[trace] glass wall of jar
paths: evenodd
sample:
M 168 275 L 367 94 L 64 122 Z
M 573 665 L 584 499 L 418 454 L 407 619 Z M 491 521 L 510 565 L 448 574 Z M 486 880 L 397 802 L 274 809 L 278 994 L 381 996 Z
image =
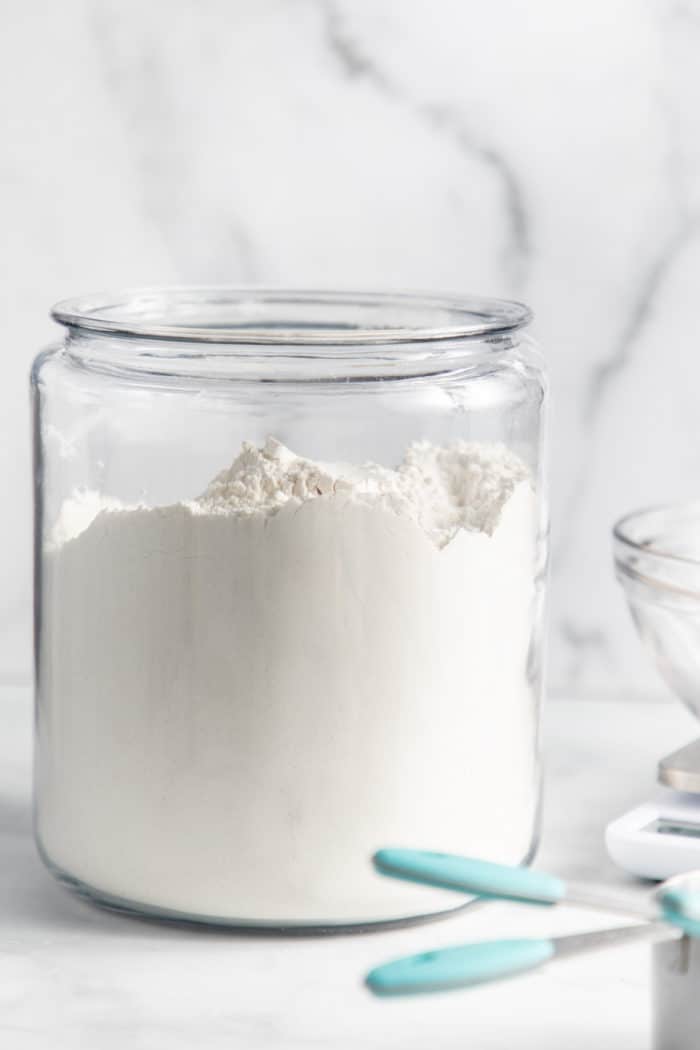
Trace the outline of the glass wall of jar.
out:
M 531 857 L 537 836 L 540 784 L 538 730 L 542 669 L 542 609 L 547 547 L 543 449 L 545 386 L 539 354 L 523 331 L 530 313 L 517 303 L 397 295 L 179 289 L 144 291 L 61 303 L 52 314 L 66 328 L 65 339 L 38 356 L 33 371 L 36 515 L 36 833 L 41 854 L 57 877 L 97 900 L 136 911 L 236 925 L 324 927 L 402 921 L 455 907 L 454 895 L 388 879 L 373 871 L 372 854 L 382 846 L 407 845 L 519 863 Z

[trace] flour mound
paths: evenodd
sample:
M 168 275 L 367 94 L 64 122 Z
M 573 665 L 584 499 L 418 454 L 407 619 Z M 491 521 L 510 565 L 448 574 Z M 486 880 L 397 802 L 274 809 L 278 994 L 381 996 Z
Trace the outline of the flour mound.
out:
M 297 505 L 321 497 L 340 496 L 365 506 L 379 507 L 414 521 L 438 547 L 444 547 L 460 529 L 484 532 L 491 535 L 499 523 L 502 509 L 517 485 L 527 480 L 529 473 L 524 463 L 504 446 L 459 441 L 443 448 L 424 441 L 411 444 L 398 468 L 390 469 L 371 462 L 361 465 L 320 463 L 298 456 L 271 436 L 262 448 L 246 442 L 230 467 L 221 472 L 193 505 L 194 511 L 238 515 L 273 515 L 286 505 Z

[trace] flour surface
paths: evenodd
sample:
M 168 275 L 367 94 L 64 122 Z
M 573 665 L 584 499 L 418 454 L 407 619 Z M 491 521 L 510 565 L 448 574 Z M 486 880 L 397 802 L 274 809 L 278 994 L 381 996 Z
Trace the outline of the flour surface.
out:
M 447 448 L 434 446 L 426 442 L 413 443 L 397 470 L 371 463 L 358 467 L 345 464 L 323 464 L 299 457 L 271 437 L 262 449 L 247 443 L 231 466 L 214 479 L 198 502 L 204 510 L 240 514 L 273 514 L 286 504 L 298 504 L 320 496 L 345 495 L 363 505 L 391 511 L 418 524 L 439 547 L 445 546 L 461 527 L 493 533 L 505 503 L 517 484 L 529 478 L 525 465 L 504 447 L 459 442 Z

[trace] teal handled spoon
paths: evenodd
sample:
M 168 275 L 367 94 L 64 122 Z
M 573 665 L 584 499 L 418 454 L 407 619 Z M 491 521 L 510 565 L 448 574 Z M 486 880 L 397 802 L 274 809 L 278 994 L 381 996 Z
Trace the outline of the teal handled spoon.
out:
M 697 889 L 684 888 L 679 882 L 679 876 L 675 876 L 670 880 L 668 885 L 664 883 L 656 894 L 661 910 L 661 917 L 665 922 L 677 927 L 690 937 L 700 937 L 700 894 Z M 692 873 L 694 878 L 697 873 Z
M 518 939 L 481 942 L 423 953 L 389 962 L 372 970 L 366 978 L 367 985 L 376 995 L 387 996 L 416 994 L 471 986 L 523 973 L 555 959 L 635 940 L 658 940 L 678 938 L 684 934 L 700 938 L 700 872 L 676 877 L 661 885 L 647 906 L 643 907 L 578 886 L 573 887 L 557 877 L 525 867 L 511 867 L 459 856 L 418 850 L 384 849 L 375 854 L 374 863 L 378 870 L 386 875 L 491 899 L 551 905 L 566 901 L 637 915 L 647 920 L 643 924 L 552 938 Z
M 680 933 L 662 923 L 645 924 L 545 939 L 517 939 L 480 942 L 427 952 L 391 961 L 372 970 L 366 977 L 366 984 L 374 994 L 383 997 L 429 993 L 467 987 L 522 974 L 555 959 L 636 940 L 660 940 L 680 937 Z
M 379 872 L 397 878 L 489 899 L 498 899 L 544 905 L 552 905 L 567 902 L 644 919 L 648 922 L 664 921 L 677 926 L 693 936 L 700 936 L 700 888 L 687 889 L 678 877 L 660 886 L 655 895 L 646 902 L 639 902 L 578 883 L 568 883 L 560 878 L 531 868 L 502 865 L 478 859 L 424 850 L 394 848 L 379 850 L 373 857 L 374 864 Z M 692 881 L 689 875 L 687 885 Z

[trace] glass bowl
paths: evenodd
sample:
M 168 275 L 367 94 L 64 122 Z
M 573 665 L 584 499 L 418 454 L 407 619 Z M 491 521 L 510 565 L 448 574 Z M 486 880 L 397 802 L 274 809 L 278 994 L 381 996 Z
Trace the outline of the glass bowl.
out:
M 616 575 L 622 586 L 639 635 L 652 654 L 663 678 L 694 715 L 700 719 L 700 500 L 687 503 L 648 509 L 631 513 L 620 520 L 614 528 L 614 554 Z

